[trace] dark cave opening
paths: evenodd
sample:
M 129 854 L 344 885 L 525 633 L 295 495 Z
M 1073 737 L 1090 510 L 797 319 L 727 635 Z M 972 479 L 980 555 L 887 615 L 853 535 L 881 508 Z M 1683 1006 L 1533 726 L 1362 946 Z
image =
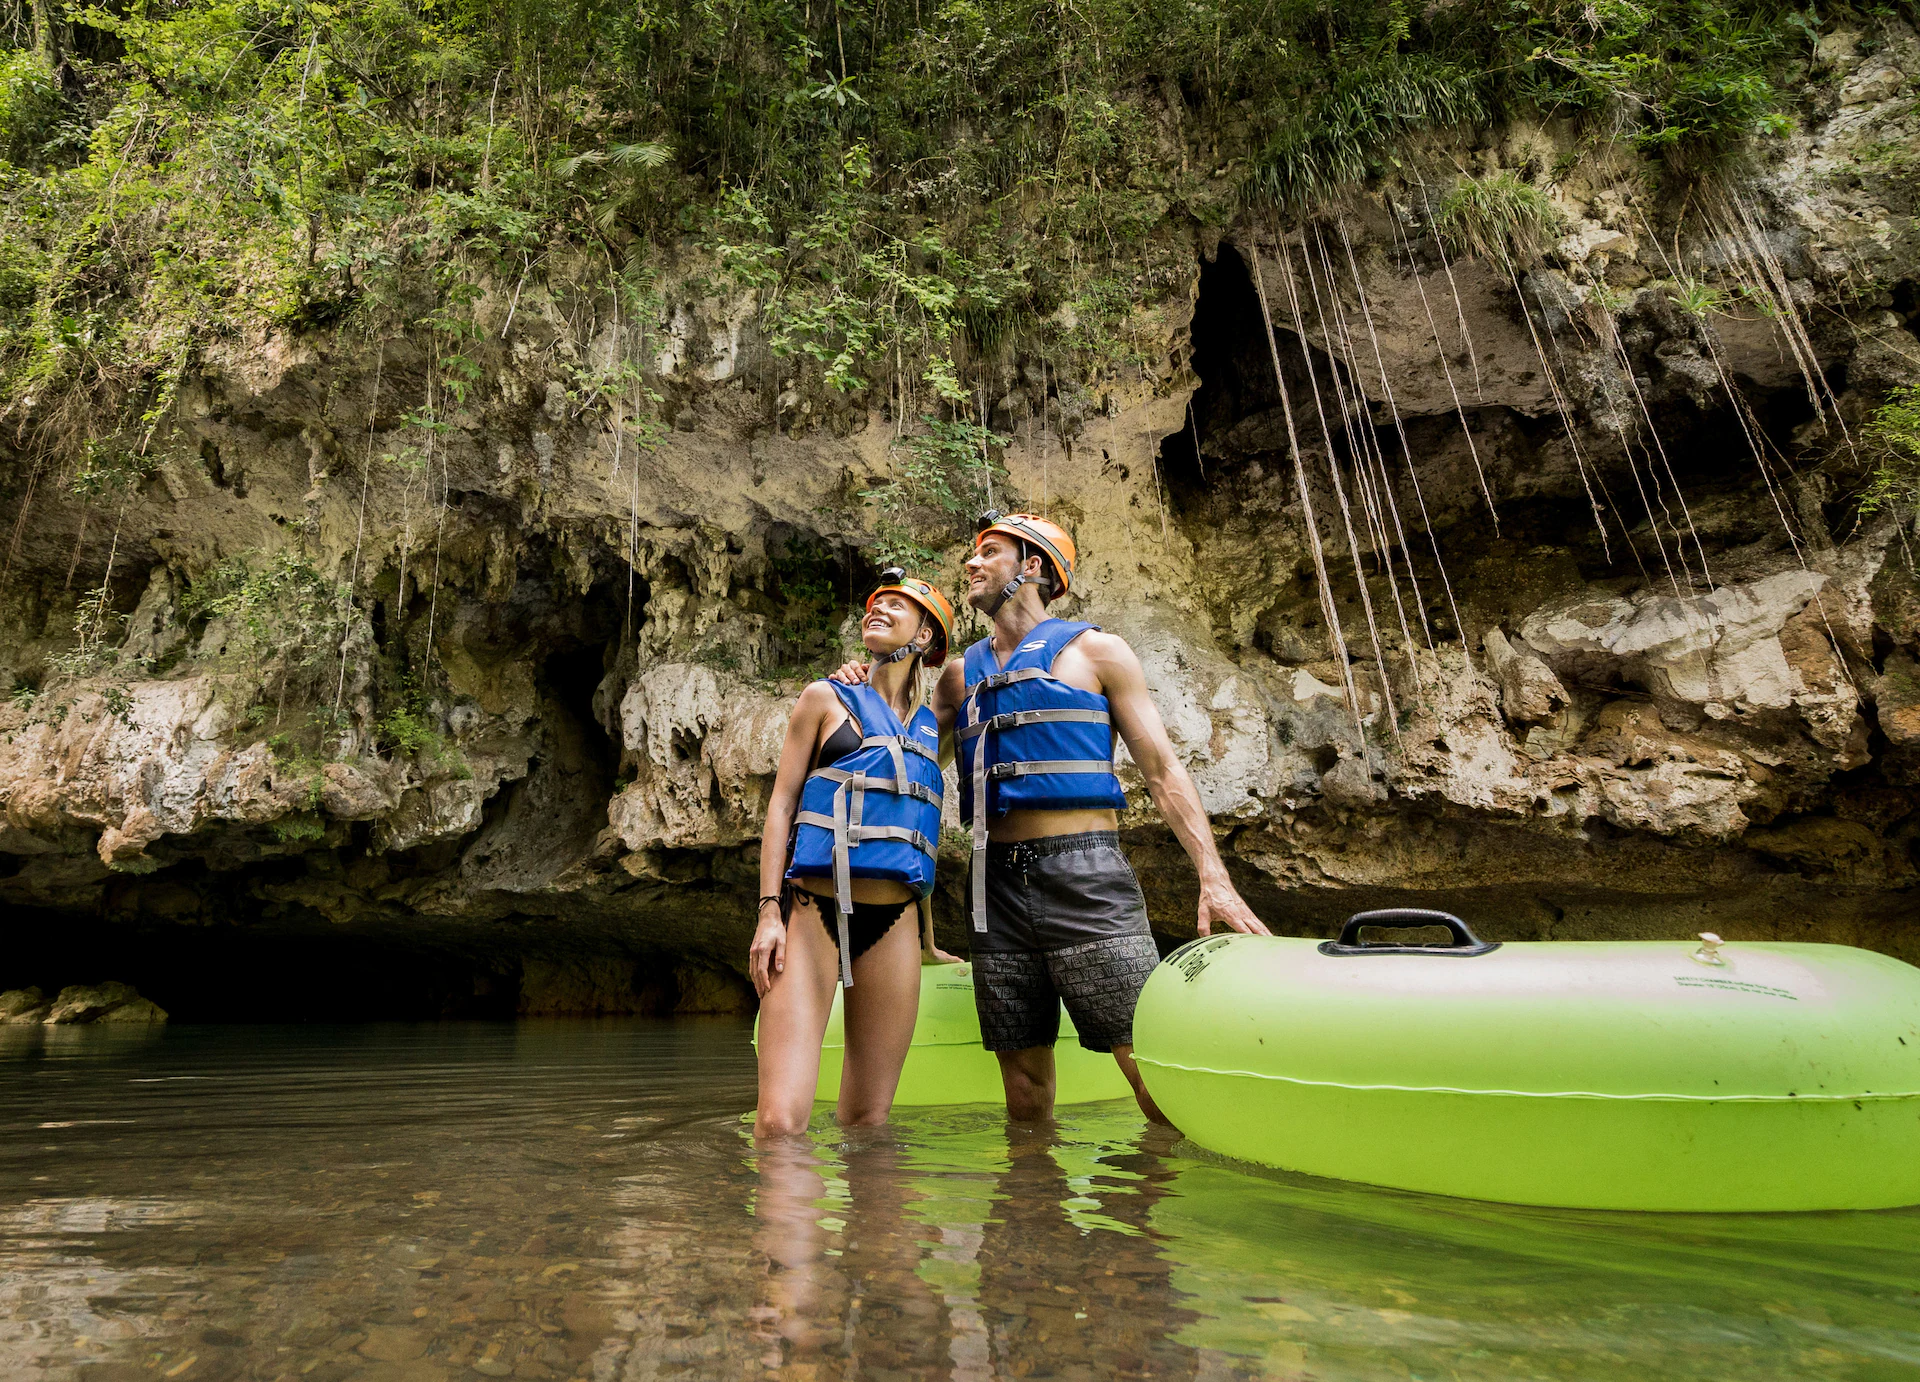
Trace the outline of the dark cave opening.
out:
M 1753 544 L 1789 547 L 1784 510 L 1799 542 L 1806 522 L 1842 522 L 1845 496 L 1806 496 L 1796 490 L 1796 437 L 1816 415 L 1805 384 L 1737 380 L 1754 438 L 1719 385 L 1703 393 L 1674 379 L 1650 347 L 1632 359 L 1659 442 L 1642 434 L 1626 441 L 1598 426 L 1589 406 L 1575 404 L 1580 465 L 1568 463 L 1567 427 L 1556 413 L 1534 416 L 1502 404 L 1402 417 L 1398 428 L 1372 404 L 1343 420 L 1336 399 L 1357 396 L 1333 358 L 1280 325 L 1274 334 L 1330 574 L 1352 594 L 1354 561 L 1326 456 L 1336 458 L 1366 566 L 1379 566 L 1367 536 L 1356 445 L 1392 483 L 1371 487 L 1380 521 L 1424 588 L 1429 616 L 1448 628 L 1442 565 L 1464 608 L 1475 583 L 1469 569 L 1488 558 L 1498 565 L 1537 549 L 1554 548 L 1587 580 L 1639 578 L 1665 585 L 1669 566 L 1686 582 L 1678 550 L 1684 540 L 1692 571 L 1719 551 Z M 1234 246 L 1223 243 L 1214 260 L 1202 262 L 1191 330 L 1191 365 L 1199 381 L 1181 428 L 1161 438 L 1161 466 L 1173 514 L 1193 531 L 1300 522 L 1291 451 L 1257 292 L 1247 262 Z M 1467 427 L 1494 498 L 1490 513 L 1461 435 Z M 1837 394 L 1846 384 L 1838 366 L 1827 383 Z M 1406 463 L 1410 453 L 1421 484 L 1416 491 Z M 1698 522 L 1711 510 L 1712 530 Z
M 1217 478 L 1228 457 L 1218 442 L 1241 421 L 1278 407 L 1279 397 L 1266 344 L 1258 297 L 1245 261 L 1234 247 L 1223 243 L 1212 260 L 1203 260 L 1190 335 L 1192 346 L 1191 365 L 1199 381 L 1182 429 L 1162 439 L 1160 453 L 1161 474 L 1176 512 L 1187 512 L 1209 488 L 1209 473 Z
M 685 983 L 675 956 L 663 953 L 525 953 L 501 933 L 485 945 L 450 937 L 412 944 L 387 934 L 340 927 L 312 913 L 280 915 L 250 924 L 194 925 L 135 911 L 87 917 L 13 908 L 7 960 L 0 968 L 0 990 L 38 987 L 49 1000 L 67 985 L 129 984 L 164 1009 L 173 1023 L 351 1023 L 375 1021 L 508 1020 L 526 1014 L 667 1016 L 675 1011 Z M 583 992 L 582 976 L 631 973 L 630 981 Z M 175 868 L 178 889 L 194 885 L 196 865 Z M 221 880 L 199 880 L 217 891 Z
M 579 721 L 585 733 L 587 745 L 609 769 L 618 756 L 595 704 L 597 694 L 606 674 L 609 656 L 612 651 L 607 644 L 582 643 L 551 652 L 545 659 L 540 680 L 557 702 Z
M 159 1005 L 177 1022 L 344 1022 L 454 1018 L 508 1019 L 515 1014 L 519 987 L 518 960 L 404 946 L 331 927 L 317 916 L 294 928 L 285 917 L 259 925 L 198 925 L 136 912 L 87 917 L 14 908 L 1 990 L 38 986 L 49 999 L 65 986 L 125 982 Z M 219 893 L 234 887 L 234 879 L 210 877 L 196 861 L 167 870 L 167 892 Z M 118 900 L 137 905 L 138 890 L 122 889 Z

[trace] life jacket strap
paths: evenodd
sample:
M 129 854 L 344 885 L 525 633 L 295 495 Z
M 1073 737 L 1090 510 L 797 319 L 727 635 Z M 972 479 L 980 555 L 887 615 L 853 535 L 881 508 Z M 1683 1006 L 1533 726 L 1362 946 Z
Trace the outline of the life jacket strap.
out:
M 923 853 L 931 853 L 935 847 L 933 841 L 923 834 L 908 827 L 867 825 L 856 828 L 849 824 L 847 832 L 849 846 L 876 840 L 896 841 L 908 844 Z M 814 825 L 829 829 L 833 828 L 834 818 L 826 813 L 802 812 L 795 815 L 796 824 Z
M 851 829 L 848 812 L 850 792 L 844 781 L 836 789 L 832 799 L 832 814 L 829 826 L 833 832 L 833 869 L 836 903 L 842 988 L 849 988 L 853 985 L 850 925 L 852 909 L 850 865 Z
M 993 690 L 1009 685 L 1030 680 L 1045 679 L 1054 679 L 1050 669 L 1034 667 L 994 673 L 985 676 L 972 687 L 975 694 L 981 689 Z
M 989 770 L 989 779 L 1002 779 L 1044 774 L 1109 774 L 1113 772 L 1112 760 L 1031 760 L 997 764 Z
M 1108 712 L 1072 709 L 1046 709 L 1002 714 L 956 729 L 958 739 L 981 739 L 974 749 L 972 844 L 970 883 L 973 929 L 976 934 L 986 933 L 986 853 L 988 842 L 988 784 L 992 780 L 1048 773 L 1085 774 L 1110 774 L 1113 770 L 1112 760 L 1041 760 L 988 765 L 988 733 L 1028 724 L 1052 722 L 1111 723 Z M 977 700 L 969 697 L 968 716 L 977 715 Z
M 841 965 L 841 985 L 852 986 L 850 924 L 853 905 L 851 894 L 851 849 L 870 841 L 900 841 L 931 858 L 936 852 L 936 843 L 920 832 L 903 826 L 883 825 L 873 826 L 862 824 L 865 793 L 870 790 L 911 797 L 938 808 L 942 797 L 924 785 L 905 780 L 903 764 L 901 778 L 870 778 L 864 774 L 831 768 L 819 769 L 810 775 L 835 782 L 831 813 L 800 811 L 794 817 L 795 826 L 810 825 L 829 830 L 833 838 L 832 860 Z
M 937 808 L 942 805 L 942 792 L 919 783 L 909 781 L 902 784 L 899 779 L 870 777 L 856 772 L 828 768 L 817 770 L 812 776 L 840 784 L 850 784 L 858 791 L 878 791 L 912 798 Z
M 966 739 L 991 731 L 998 731 L 1032 724 L 1067 722 L 1110 724 L 1112 719 L 1107 712 L 1081 709 L 1038 709 L 998 714 L 985 721 L 963 727 L 957 733 L 959 738 Z

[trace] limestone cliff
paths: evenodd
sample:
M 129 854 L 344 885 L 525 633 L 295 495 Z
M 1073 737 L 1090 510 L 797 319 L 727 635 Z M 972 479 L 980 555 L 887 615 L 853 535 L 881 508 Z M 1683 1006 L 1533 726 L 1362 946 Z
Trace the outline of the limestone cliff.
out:
M 1051 513 L 1075 531 L 1084 565 L 1065 612 L 1132 639 L 1243 891 L 1275 928 L 1311 933 L 1366 905 L 1443 905 L 1494 937 L 1755 936 L 1846 941 L 1920 959 L 1910 915 L 1920 826 L 1920 612 L 1910 515 L 1860 514 L 1865 422 L 1893 386 L 1920 380 L 1913 164 L 1884 152 L 1913 146 L 1920 42 L 1904 28 L 1870 53 L 1829 34 L 1830 108 L 1711 206 L 1659 207 L 1634 167 L 1555 128 L 1509 128 L 1479 144 L 1433 144 L 1407 176 L 1302 225 L 1253 216 L 1189 235 L 1184 287 L 1142 299 L 1133 367 L 1066 378 L 1006 339 L 978 361 L 985 418 L 1005 439 L 993 500 Z M 763 801 L 792 696 L 847 645 L 847 613 L 874 575 L 875 510 L 860 495 L 894 475 L 916 412 L 896 393 L 858 405 L 796 386 L 762 340 L 754 305 L 688 248 L 648 320 L 564 292 L 564 273 L 493 286 L 474 309 L 480 379 L 436 432 L 408 422 L 434 377 L 425 347 L 402 335 L 369 350 L 311 333 L 230 342 L 171 401 L 175 445 L 135 501 L 113 508 L 15 484 L 19 526 L 0 604 L 0 667 L 21 690 L 0 716 L 0 892 L 13 928 L 89 916 L 127 927 L 369 936 L 450 955 L 513 957 L 524 1008 L 725 1007 L 708 973 L 744 963 Z M 1537 257 L 1497 238 L 1472 250 L 1435 234 L 1446 186 L 1550 168 L 1551 221 Z M 1136 780 L 1124 829 L 1165 937 L 1191 933 L 1191 876 Z M 624 399 L 577 381 L 638 360 L 663 426 L 642 436 Z M 97 648 L 75 647 L 76 608 L 90 588 L 123 620 Z M 962 852 L 949 842 L 942 925 L 956 945 Z M 969 534 L 958 523 L 937 541 L 951 582 Z M 281 553 L 308 563 L 276 585 L 261 578 Z

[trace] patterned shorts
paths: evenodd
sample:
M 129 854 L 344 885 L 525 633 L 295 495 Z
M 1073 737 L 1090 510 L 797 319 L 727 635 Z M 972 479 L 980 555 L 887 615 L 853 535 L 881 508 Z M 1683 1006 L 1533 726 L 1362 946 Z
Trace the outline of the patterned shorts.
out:
M 1140 992 L 1159 960 L 1138 882 L 1120 849 L 1116 832 L 1092 832 L 989 847 L 987 855 L 987 932 L 973 936 L 974 985 L 984 1044 L 992 1052 L 1052 1046 L 1058 1038 L 1059 1010 L 1063 1001 L 1084 1048 L 1103 1052 L 1132 1043 L 1133 1014 Z

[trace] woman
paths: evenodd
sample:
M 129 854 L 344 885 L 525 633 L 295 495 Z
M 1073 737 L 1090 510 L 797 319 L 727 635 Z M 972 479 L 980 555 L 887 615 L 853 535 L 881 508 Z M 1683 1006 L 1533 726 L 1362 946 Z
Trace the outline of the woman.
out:
M 952 632 L 952 607 L 932 586 L 893 569 L 867 601 L 861 641 L 873 656 L 865 686 L 816 681 L 802 693 L 790 718 L 762 837 L 759 915 L 751 953 L 751 974 L 760 997 L 756 1137 L 804 1132 L 810 1115 L 836 979 L 844 986 L 845 1057 L 837 1113 L 842 1125 L 884 1123 L 890 1109 L 917 1018 L 922 942 L 927 960 L 948 959 L 934 949 L 927 898 L 931 891 L 942 794 L 938 724 L 923 703 L 921 670 L 944 662 Z M 921 925 L 900 922 L 917 904 Z

